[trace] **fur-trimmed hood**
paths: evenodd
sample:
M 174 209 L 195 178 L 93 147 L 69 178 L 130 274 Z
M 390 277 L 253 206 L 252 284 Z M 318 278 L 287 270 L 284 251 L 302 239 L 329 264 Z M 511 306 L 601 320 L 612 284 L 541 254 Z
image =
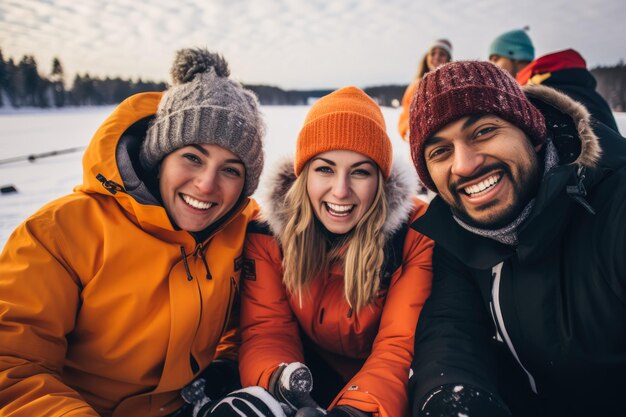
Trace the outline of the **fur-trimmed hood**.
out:
M 279 235 L 286 225 L 287 221 L 287 212 L 285 204 L 285 196 L 295 181 L 294 164 L 293 157 L 284 157 L 276 162 L 273 168 L 267 172 L 265 178 L 260 187 L 259 200 L 262 208 L 261 219 L 266 222 L 274 235 Z M 399 158 L 395 158 L 390 175 L 384 182 L 385 189 L 389 207 L 389 213 L 383 228 L 383 232 L 388 240 L 408 219 L 413 207 L 413 197 L 417 192 L 418 179 L 414 170 L 408 163 L 398 161 Z
M 592 168 L 596 166 L 602 154 L 601 148 L 599 144 L 599 139 L 592 129 L 590 114 L 583 104 L 576 101 L 564 94 L 552 88 L 540 85 L 527 85 L 521 88 L 534 105 L 540 108 L 546 119 L 548 131 L 554 134 L 554 130 L 558 127 L 555 121 L 551 118 L 557 112 L 570 118 L 580 141 L 580 150 L 573 161 L 561 161 L 561 163 L 573 163 L 583 167 Z

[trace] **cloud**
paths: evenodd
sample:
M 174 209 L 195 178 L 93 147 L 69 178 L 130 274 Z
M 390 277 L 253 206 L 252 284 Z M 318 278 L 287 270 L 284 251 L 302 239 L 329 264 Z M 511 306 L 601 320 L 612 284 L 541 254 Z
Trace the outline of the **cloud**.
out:
M 416 70 L 418 60 L 434 39 L 445 37 L 452 41 L 456 59 L 484 59 L 490 39 L 504 31 L 529 25 L 538 54 L 571 47 L 578 49 L 592 65 L 616 63 L 625 53 L 622 46 L 626 31 L 621 21 L 626 14 L 626 7 L 622 0 L 527 0 L 524 7 L 499 0 L 451 0 L 432 5 L 410 0 L 239 0 L 182 0 L 178 1 L 82 0 L 1 0 L 0 5 L 0 46 L 4 55 L 18 59 L 25 54 L 34 54 L 44 74 L 55 56 L 59 57 L 69 75 L 75 73 L 166 80 L 175 50 L 184 47 L 205 46 L 223 53 L 230 63 L 234 77 L 249 83 L 266 83 L 288 88 L 338 87 L 350 84 L 365 86 L 384 83 L 405 84 Z

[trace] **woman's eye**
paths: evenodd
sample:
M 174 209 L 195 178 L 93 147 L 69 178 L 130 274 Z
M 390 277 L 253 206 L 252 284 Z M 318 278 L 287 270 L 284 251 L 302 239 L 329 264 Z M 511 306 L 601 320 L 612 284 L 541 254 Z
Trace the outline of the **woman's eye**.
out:
M 228 174 L 235 177 L 241 177 L 242 175 L 241 171 L 239 169 L 231 167 L 227 167 L 223 170 Z
M 371 172 L 365 169 L 357 169 L 352 172 L 353 175 L 362 176 L 370 176 L 371 174 Z
M 331 168 L 327 166 L 320 166 L 316 168 L 315 167 L 315 172 L 326 173 L 331 173 L 333 172 Z
M 201 163 L 201 159 L 196 155 L 192 153 L 186 153 L 182 156 L 186 159 L 194 163 L 199 164 Z

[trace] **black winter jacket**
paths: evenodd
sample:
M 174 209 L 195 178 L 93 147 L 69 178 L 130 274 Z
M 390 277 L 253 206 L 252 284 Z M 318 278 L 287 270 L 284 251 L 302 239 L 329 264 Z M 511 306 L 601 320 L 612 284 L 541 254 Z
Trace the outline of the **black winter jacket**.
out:
M 431 297 L 426 302 L 417 327 L 409 388 L 413 416 L 419 416 L 425 403 L 440 394 L 442 386 L 475 387 L 495 401 L 503 401 L 514 416 L 626 416 L 626 282 L 626 139 L 601 123 L 594 123 L 592 132 L 588 113 L 581 105 L 547 87 L 529 86 L 524 88 L 532 103 L 544 113 L 549 132 L 559 153 L 560 163 L 543 177 L 532 212 L 519 232 L 519 246 L 511 247 L 466 231 L 455 222 L 447 205 L 438 196 L 433 200 L 426 214 L 414 223 L 413 227 L 436 241 L 433 259 L 434 278 Z

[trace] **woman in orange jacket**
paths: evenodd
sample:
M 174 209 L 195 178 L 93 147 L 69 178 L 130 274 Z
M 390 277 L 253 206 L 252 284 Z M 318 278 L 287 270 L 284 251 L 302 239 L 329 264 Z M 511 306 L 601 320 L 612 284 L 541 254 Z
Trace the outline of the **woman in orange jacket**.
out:
M 403 140 L 409 142 L 409 115 L 410 105 L 413 97 L 421 80 L 425 74 L 446 63 L 452 60 L 452 43 L 446 39 L 438 39 L 429 48 L 420 61 L 417 74 L 414 79 L 408 86 L 402 98 L 402 108 L 399 119 L 398 126 L 398 130 Z
M 430 291 L 432 241 L 411 228 L 411 223 L 425 212 L 426 204 L 413 197 L 416 180 L 411 170 L 392 163 L 392 151 L 381 110 L 372 99 L 356 87 L 346 87 L 321 98 L 310 109 L 298 138 L 295 158 L 280 165 L 268 181 L 267 202 L 262 211 L 263 222 L 251 222 L 246 240 L 242 285 L 240 371 L 243 385 L 258 385 L 269 390 L 283 405 L 287 415 L 323 415 L 321 407 L 329 409 L 327 416 L 365 416 L 400 417 L 408 415 L 406 386 L 413 349 L 413 335 L 421 308 Z
M 205 50 L 180 50 L 172 69 L 174 85 L 164 93 L 142 93 L 125 100 L 98 129 L 84 155 L 84 181 L 72 194 L 49 203 L 21 224 L 8 240 L 0 257 L 0 416 L 163 416 L 173 414 L 184 404 L 179 391 L 208 367 L 232 379 L 235 374 L 237 315 L 231 315 L 241 272 L 241 257 L 246 227 L 259 209 L 249 197 L 255 189 L 263 164 L 262 141 L 264 127 L 255 96 L 230 79 L 226 60 Z

